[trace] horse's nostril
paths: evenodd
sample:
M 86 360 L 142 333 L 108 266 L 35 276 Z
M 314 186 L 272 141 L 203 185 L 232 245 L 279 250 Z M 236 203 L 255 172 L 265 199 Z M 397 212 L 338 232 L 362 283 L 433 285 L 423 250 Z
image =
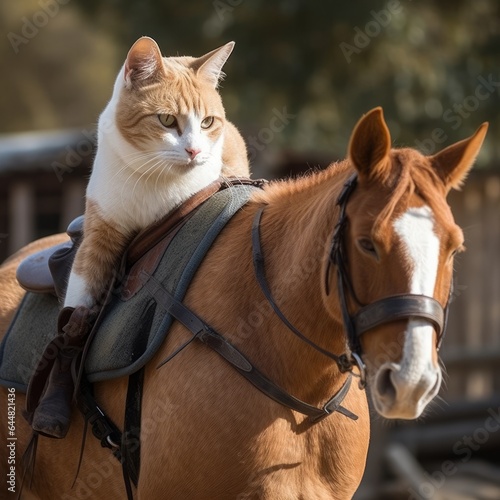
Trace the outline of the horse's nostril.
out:
M 394 401 L 396 397 L 396 389 L 393 383 L 392 376 L 391 377 L 392 371 L 390 368 L 384 368 L 379 374 L 377 378 L 376 385 L 377 390 L 378 394 L 386 399 Z

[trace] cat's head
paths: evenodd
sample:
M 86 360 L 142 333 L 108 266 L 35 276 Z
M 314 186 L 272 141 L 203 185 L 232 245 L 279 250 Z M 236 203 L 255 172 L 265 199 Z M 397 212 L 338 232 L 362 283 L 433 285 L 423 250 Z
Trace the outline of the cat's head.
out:
M 154 152 L 159 154 L 158 161 L 162 160 L 167 168 L 178 174 L 199 166 L 220 170 L 225 120 L 225 113 L 217 87 L 222 75 L 222 67 L 234 48 L 233 41 L 201 57 L 162 57 L 159 47 L 154 40 L 148 37 L 141 37 L 131 48 L 116 81 L 112 100 L 115 125 L 125 141 L 137 151 Z M 150 160 L 142 169 L 153 169 L 154 160 Z

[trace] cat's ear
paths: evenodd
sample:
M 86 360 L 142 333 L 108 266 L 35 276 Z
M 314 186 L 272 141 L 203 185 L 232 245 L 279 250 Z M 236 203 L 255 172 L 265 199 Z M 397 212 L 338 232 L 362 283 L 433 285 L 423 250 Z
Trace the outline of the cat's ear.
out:
M 233 50 L 235 43 L 232 41 L 194 60 L 191 64 L 192 69 L 199 75 L 204 77 L 216 88 L 220 80 L 224 77 L 224 73 L 222 72 L 222 68 Z
M 152 38 L 144 36 L 138 39 L 131 48 L 128 53 L 125 64 L 124 77 L 126 84 L 130 85 L 134 83 L 142 84 L 155 78 L 159 72 L 163 71 L 163 64 L 161 52 L 157 44 Z

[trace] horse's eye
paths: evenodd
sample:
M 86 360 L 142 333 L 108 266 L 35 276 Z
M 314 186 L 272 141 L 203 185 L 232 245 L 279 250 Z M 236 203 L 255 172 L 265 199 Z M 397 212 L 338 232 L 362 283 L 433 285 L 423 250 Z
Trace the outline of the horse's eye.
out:
M 365 252 L 375 256 L 377 255 L 376 249 L 371 239 L 367 238 L 359 238 L 358 243 L 359 247 Z

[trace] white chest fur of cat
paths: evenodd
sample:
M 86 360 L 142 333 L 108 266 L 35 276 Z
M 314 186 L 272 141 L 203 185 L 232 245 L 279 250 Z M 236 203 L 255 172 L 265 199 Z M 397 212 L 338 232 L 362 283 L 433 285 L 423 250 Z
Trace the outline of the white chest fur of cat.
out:
M 235 176 L 248 177 L 249 173 L 245 143 L 234 125 L 227 121 L 217 86 L 222 74 L 222 68 L 235 44 L 231 42 L 199 58 L 187 57 L 163 57 L 155 41 L 143 36 L 131 48 L 115 83 L 112 97 L 99 119 L 97 152 L 87 192 L 83 242 L 77 252 L 69 280 L 64 307 L 90 306 L 100 301 L 126 246 L 139 231 L 163 217 L 194 194 L 221 176 Z

